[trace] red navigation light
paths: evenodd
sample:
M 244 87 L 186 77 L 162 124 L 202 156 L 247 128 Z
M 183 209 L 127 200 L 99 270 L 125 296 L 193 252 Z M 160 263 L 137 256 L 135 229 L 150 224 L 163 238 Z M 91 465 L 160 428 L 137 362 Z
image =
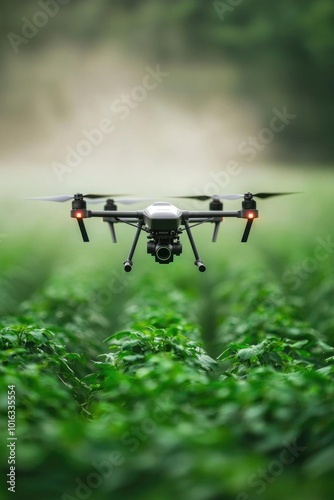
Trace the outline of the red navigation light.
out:
M 82 218 L 82 213 L 80 212 L 76 212 L 75 217 L 78 218 Z
M 249 213 L 247 216 L 248 219 L 253 219 L 254 217 L 254 213 Z

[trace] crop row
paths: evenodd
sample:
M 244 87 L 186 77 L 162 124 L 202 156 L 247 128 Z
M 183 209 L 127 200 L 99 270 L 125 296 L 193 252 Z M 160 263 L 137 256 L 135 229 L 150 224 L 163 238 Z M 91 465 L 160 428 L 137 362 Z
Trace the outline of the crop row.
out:
M 33 298 L 22 304 L 17 316 L 4 318 L 1 330 L 2 394 L 9 383 L 17 387 L 17 426 L 20 443 L 18 484 L 27 493 L 36 494 L 39 490 L 50 499 L 92 498 L 99 500 L 110 498 L 166 499 L 172 497 L 198 500 L 227 498 L 243 500 L 262 493 L 271 499 L 293 496 L 297 499 L 326 498 L 331 490 L 330 473 L 334 443 L 333 426 L 333 353 L 326 335 L 322 336 L 301 318 L 299 303 L 292 303 L 278 287 L 250 277 L 247 285 L 234 292 L 228 284 L 216 286 L 212 293 L 217 317 L 212 348 L 218 352 L 213 360 L 202 347 L 196 300 L 177 290 L 169 283 L 160 285 L 143 278 L 140 292 L 129 298 L 123 309 L 122 330 L 115 333 L 112 323 L 119 307 L 118 296 L 100 293 L 108 288 L 104 276 L 94 276 L 95 287 L 91 287 L 92 275 L 78 281 L 73 270 L 53 276 L 48 285 Z

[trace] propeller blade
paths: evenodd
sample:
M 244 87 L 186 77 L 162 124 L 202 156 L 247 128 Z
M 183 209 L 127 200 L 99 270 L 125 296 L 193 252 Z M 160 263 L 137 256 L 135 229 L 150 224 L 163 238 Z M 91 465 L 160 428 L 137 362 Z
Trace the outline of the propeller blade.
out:
M 242 238 L 241 242 L 247 242 L 249 235 L 253 222 L 254 219 L 248 219 L 246 225 Z
M 232 201 L 234 200 L 243 199 L 245 195 L 243 194 L 231 194 L 221 195 L 217 194 L 212 196 L 203 195 L 185 196 L 174 196 L 174 198 L 188 199 L 192 199 L 202 201 L 213 200 L 211 199 L 228 200 Z M 276 196 L 295 194 L 299 194 L 295 192 L 283 192 L 281 193 L 259 193 L 253 194 L 253 197 L 258 197 L 256 198 L 264 199 Z
M 173 196 L 173 198 L 188 199 L 192 199 L 200 201 L 204 201 L 216 199 L 233 200 L 244 198 L 244 194 L 236 194 L 220 195 L 215 195 L 210 196 L 204 195 L 184 196 Z
M 82 237 L 82 238 L 84 242 L 89 242 L 89 240 L 87 232 L 85 227 L 84 222 L 82 219 L 78 218 L 77 219 L 79 227 Z
M 100 198 L 98 199 L 89 199 L 85 202 L 87 202 L 87 204 L 92 205 L 96 205 L 101 203 L 105 203 L 106 202 L 106 198 Z M 84 199 L 86 200 L 85 196 Z
M 266 199 L 271 197 L 284 195 L 299 194 L 296 192 L 281 192 L 277 193 L 257 193 L 252 196 L 262 199 Z
M 41 201 L 64 202 L 68 201 L 73 200 L 75 195 L 55 195 L 57 196 L 35 197 L 29 198 L 27 199 Z M 92 203 L 99 203 L 106 200 L 108 198 L 110 198 L 120 196 L 126 196 L 122 194 L 85 194 L 87 195 L 83 195 L 83 199 L 94 200 L 89 202 Z
M 113 196 L 112 200 L 116 203 L 118 203 L 126 205 L 136 204 L 136 203 L 144 201 L 149 201 L 153 199 L 151 198 L 118 198 L 118 196 Z M 89 199 L 86 203 L 93 204 L 97 204 L 102 202 L 106 202 L 106 198 L 100 198 L 96 199 Z
M 116 197 L 115 202 L 126 205 L 135 204 L 142 201 L 150 201 L 153 199 L 151 198 L 117 198 Z
M 85 193 L 84 198 L 91 199 L 104 199 L 116 197 L 121 196 L 126 196 L 123 194 L 86 194 Z
M 216 199 L 234 200 L 242 198 L 244 198 L 244 195 L 242 194 L 219 195 L 218 195 L 219 194 L 210 196 L 206 195 L 202 195 L 184 196 L 173 196 L 172 198 L 188 199 L 192 199 L 200 201 L 206 201 Z
M 264 199 L 276 196 L 286 195 L 295 194 L 299 194 L 295 192 L 281 192 L 279 193 L 260 193 L 252 194 L 253 197 L 258 197 L 256 198 Z M 235 200 L 244 198 L 245 194 L 231 194 L 229 195 L 221 195 L 213 196 L 213 198 L 216 198 L 228 200 Z
M 171 196 L 170 198 L 188 199 L 192 199 L 201 201 L 205 201 L 210 200 L 214 197 L 210 196 L 204 195 L 194 195 L 192 196 Z
M 61 195 L 57 196 L 53 196 L 41 197 L 36 197 L 28 198 L 29 200 L 46 201 L 61 202 L 65 202 L 73 199 L 75 197 L 72 195 Z
M 212 197 L 215 198 L 227 200 L 235 200 L 239 199 L 244 198 L 244 195 L 242 194 L 230 194 L 226 195 L 219 195 Z

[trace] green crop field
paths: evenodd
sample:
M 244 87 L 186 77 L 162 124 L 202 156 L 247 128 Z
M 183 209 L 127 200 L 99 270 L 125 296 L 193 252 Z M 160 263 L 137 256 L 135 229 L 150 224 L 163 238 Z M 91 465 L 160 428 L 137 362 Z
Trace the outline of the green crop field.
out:
M 120 244 L 112 247 L 105 228 L 90 221 L 89 227 L 96 241 L 84 246 L 66 210 L 48 209 L 43 213 L 23 202 L 1 206 L 10 213 L 1 229 L 0 311 L 1 375 L 0 380 L 1 428 L 1 498 L 9 498 L 9 460 L 16 449 L 16 497 L 55 500 L 91 499 L 186 500 L 238 500 L 263 499 L 323 500 L 332 498 L 334 453 L 334 311 L 332 191 L 330 172 L 317 169 L 312 175 L 297 174 L 293 189 L 304 193 L 288 198 L 260 203 L 261 215 L 246 246 L 239 243 L 243 228 L 240 221 L 227 221 L 215 246 L 210 243 L 211 225 L 193 231 L 208 269 L 203 275 L 197 271 L 188 245 L 184 239 L 184 254 L 167 266 L 160 266 L 146 253 L 145 244 L 139 245 L 132 274 L 124 274 L 122 266 L 132 235 L 130 228 L 120 228 Z M 5 445 L 12 421 L 8 417 L 8 392 L 15 397 L 15 438 L 12 448 Z M 28 217 L 25 227 L 21 222 L 23 203 Z

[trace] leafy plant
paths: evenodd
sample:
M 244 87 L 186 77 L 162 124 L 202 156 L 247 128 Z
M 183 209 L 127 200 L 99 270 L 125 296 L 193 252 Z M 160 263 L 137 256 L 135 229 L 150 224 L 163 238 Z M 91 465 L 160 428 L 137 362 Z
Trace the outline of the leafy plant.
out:
M 22 305 L 16 317 L 3 318 L 0 333 L 0 393 L 5 396 L 9 383 L 17 387 L 17 430 L 20 443 L 18 458 L 20 480 L 26 496 L 43 492 L 43 496 L 54 500 L 75 498 L 78 486 L 98 500 L 110 498 L 166 499 L 189 500 L 234 499 L 241 495 L 252 498 L 261 484 L 268 498 L 276 500 L 293 495 L 298 500 L 328 499 L 332 485 L 332 471 L 334 395 L 333 385 L 334 355 L 327 329 L 318 331 L 303 310 L 297 297 L 290 301 L 278 284 L 253 275 L 241 281 L 237 291 L 230 283 L 238 281 L 236 276 L 210 290 L 210 302 L 215 309 L 218 325 L 215 337 L 221 353 L 216 360 L 207 354 L 202 342 L 194 294 L 173 289 L 172 283 L 156 284 L 146 277 L 142 279 L 142 289 L 123 306 L 123 329 L 113 334 L 111 326 L 112 314 L 95 299 L 89 276 L 86 283 L 71 282 L 70 287 L 66 274 L 53 276 L 48 284 Z M 7 399 L 1 396 L 0 409 L 6 415 Z M 6 419 L 1 419 L 0 430 L 5 434 Z M 0 460 L 5 466 L 7 457 L 1 449 Z M 290 463 L 283 463 L 280 457 L 287 457 Z
M 187 365 L 205 372 L 212 372 L 216 364 L 214 360 L 208 356 L 200 345 L 196 342 L 190 340 L 180 333 L 176 333 L 177 329 L 173 328 L 169 329 L 157 329 L 153 327 L 147 327 L 143 332 L 138 331 L 120 332 L 105 340 L 109 342 L 112 353 L 104 355 L 105 361 L 110 363 L 117 369 L 123 371 L 132 372 L 143 366 L 146 366 L 152 356 L 158 353 L 162 353 Z

